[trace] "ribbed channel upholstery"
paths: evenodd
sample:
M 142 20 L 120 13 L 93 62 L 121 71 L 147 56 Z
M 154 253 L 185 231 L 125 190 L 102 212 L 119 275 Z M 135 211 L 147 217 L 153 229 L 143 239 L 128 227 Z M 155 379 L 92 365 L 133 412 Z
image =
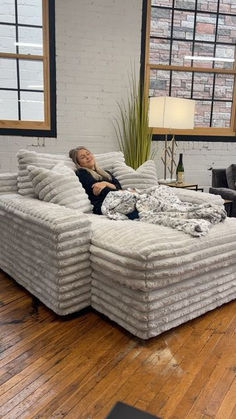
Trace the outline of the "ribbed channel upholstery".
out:
M 34 190 L 27 166 L 32 165 L 38 167 L 49 169 L 52 169 L 56 164 L 61 163 L 66 166 L 70 168 L 75 170 L 76 168 L 74 164 L 70 158 L 65 154 L 61 154 L 41 153 L 29 150 L 20 150 L 17 154 L 18 164 L 18 172 L 17 183 L 18 193 L 24 196 L 34 196 Z M 108 152 L 110 153 L 96 154 L 95 155 L 96 160 L 99 166 L 106 170 L 112 171 L 114 161 L 124 162 L 124 157 L 122 152 Z
M 77 311 L 90 305 L 91 283 L 91 271 L 89 258 L 90 238 L 90 223 L 86 216 L 78 211 L 61 206 L 44 202 L 28 197 L 17 195 L 1 195 L 0 204 L 0 229 L 1 233 L 0 248 L 0 265 L 2 269 L 59 315 L 63 315 Z
M 104 314 L 138 337 L 148 339 L 200 315 L 235 298 L 236 294 L 236 224 L 235 219 L 228 219 L 223 223 L 212 227 L 208 235 L 200 238 L 193 238 L 182 232 L 165 227 L 143 223 L 136 221 L 116 221 L 94 218 L 92 222 L 91 254 L 92 274 L 92 307 Z
M 17 191 L 17 173 L 1 173 L 0 176 L 0 193 L 13 193 Z
M 115 221 L 92 214 L 84 214 L 76 210 L 26 197 L 16 194 L 2 194 L 0 200 L 0 267 L 56 313 L 63 315 L 75 312 L 91 304 L 96 309 L 135 335 L 143 339 L 148 339 L 236 298 L 236 218 L 228 218 L 223 223 L 213 226 L 207 236 L 196 238 L 170 228 L 136 221 Z

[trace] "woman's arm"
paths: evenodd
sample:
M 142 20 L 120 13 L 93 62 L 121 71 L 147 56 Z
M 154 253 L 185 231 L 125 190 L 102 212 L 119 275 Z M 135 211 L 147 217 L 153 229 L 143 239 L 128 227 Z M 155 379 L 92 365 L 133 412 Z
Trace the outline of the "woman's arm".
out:
M 107 187 L 108 188 L 111 190 L 115 190 L 117 189 L 115 185 L 109 182 L 105 181 L 99 181 L 101 182 L 97 182 L 92 185 L 92 189 L 95 196 L 96 196 L 100 195 L 101 191 L 105 188 Z
M 121 185 L 117 178 L 115 178 L 108 170 L 108 172 L 110 175 L 112 179 L 111 178 L 112 183 L 116 188 L 118 190 L 122 189 Z
M 84 169 L 80 169 L 76 171 L 76 174 L 82 184 L 88 195 L 92 194 L 96 196 L 100 195 L 102 191 L 105 196 L 109 191 L 119 189 L 122 187 L 119 188 L 120 185 L 118 181 L 110 174 L 112 178 L 111 181 L 116 183 L 115 184 L 107 181 L 96 181 L 88 171 Z
M 101 181 L 94 183 L 93 187 L 92 187 L 94 195 L 96 196 L 100 195 L 101 191 L 107 188 L 106 191 L 103 191 L 107 194 L 110 190 L 118 190 L 122 189 L 122 188 L 118 180 L 114 177 L 110 171 L 107 171 L 107 172 L 111 177 L 111 181 Z
M 75 173 L 79 179 L 83 187 L 88 195 L 91 194 L 92 190 L 92 186 L 96 183 L 96 181 L 88 171 L 84 169 L 78 169 Z

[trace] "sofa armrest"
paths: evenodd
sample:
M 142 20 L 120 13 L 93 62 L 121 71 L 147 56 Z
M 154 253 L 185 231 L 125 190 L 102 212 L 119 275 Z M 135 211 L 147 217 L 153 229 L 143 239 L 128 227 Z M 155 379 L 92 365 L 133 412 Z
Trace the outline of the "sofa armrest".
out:
M 90 236 L 91 232 L 89 218 L 84 214 L 78 211 L 61 206 L 18 195 L 2 195 L 0 201 L 0 228 L 1 232 L 0 251 L 0 267 L 57 314 L 63 315 L 77 311 L 90 304 L 91 284 L 90 251 Z
M 211 187 L 209 190 L 210 194 L 212 194 L 220 196 L 225 200 L 229 200 L 236 201 L 236 190 L 234 190 L 227 188 L 215 188 Z
M 11 193 L 16 193 L 17 191 L 17 173 L 0 173 L 0 194 Z
M 171 188 L 182 202 L 190 202 L 196 204 L 209 203 L 217 205 L 223 205 L 224 202 L 222 198 L 218 195 L 214 195 L 214 196 L 209 193 L 208 193 L 197 191 L 192 190 L 184 188 Z

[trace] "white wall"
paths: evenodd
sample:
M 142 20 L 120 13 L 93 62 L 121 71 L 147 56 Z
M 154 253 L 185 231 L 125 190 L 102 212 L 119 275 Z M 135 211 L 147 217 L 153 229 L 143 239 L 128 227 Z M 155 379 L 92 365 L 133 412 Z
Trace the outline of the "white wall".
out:
M 195 183 L 204 188 L 206 192 L 211 184 L 211 173 L 210 168 L 224 168 L 236 162 L 236 143 L 214 142 L 208 142 L 178 141 L 175 156 L 176 154 L 176 161 L 178 164 L 179 153 L 183 153 L 183 159 L 185 174 L 185 181 L 191 183 Z M 155 159 L 157 167 L 158 177 L 163 179 L 163 165 L 159 158 L 163 152 L 164 142 L 159 142 L 156 147 L 157 151 Z
M 112 120 L 117 111 L 117 102 L 125 98 L 127 93 L 128 79 L 131 69 L 135 67 L 138 75 L 139 69 L 141 34 L 141 20 L 142 0 L 56 0 L 56 51 L 57 107 L 57 139 L 45 138 L 45 147 L 34 147 L 38 143 L 37 138 L 7 136 L 0 136 L 0 172 L 17 170 L 17 164 L 15 154 L 21 147 L 43 152 L 65 152 L 77 145 L 85 145 L 95 152 L 118 150 L 118 146 L 115 136 Z M 39 138 L 39 143 L 43 145 L 43 140 Z
M 17 166 L 15 154 L 20 148 L 27 148 L 42 151 L 66 152 L 72 147 L 81 144 L 85 145 L 95 152 L 101 152 L 118 149 L 113 127 L 112 120 L 117 111 L 117 101 L 126 97 L 127 80 L 131 67 L 135 64 L 138 74 L 138 65 L 140 57 L 141 27 L 141 16 L 142 0 L 56 0 L 56 43 L 57 99 L 57 124 L 58 134 L 57 139 L 45 139 L 45 147 L 35 147 L 31 144 L 37 144 L 37 138 L 5 136 L 0 136 L 0 172 L 9 171 L 15 171 Z M 207 169 L 212 166 L 217 167 L 225 167 L 236 161 L 236 143 L 190 142 L 179 142 L 177 153 L 184 152 L 185 177 L 187 181 L 195 182 L 206 187 L 211 184 L 211 174 Z M 157 156 L 158 175 L 162 178 L 163 172 L 159 156 Z M 161 152 L 162 142 L 158 146 L 158 154 Z M 43 144 L 41 138 L 38 143 Z

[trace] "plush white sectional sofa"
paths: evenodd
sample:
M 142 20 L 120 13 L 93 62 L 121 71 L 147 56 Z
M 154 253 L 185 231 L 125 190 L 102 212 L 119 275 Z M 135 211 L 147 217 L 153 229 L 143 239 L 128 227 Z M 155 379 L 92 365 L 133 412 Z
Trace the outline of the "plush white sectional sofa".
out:
M 60 176 L 56 176 L 54 190 L 64 190 L 62 202 L 50 189 L 52 169 L 58 163 L 57 159 L 68 167 L 72 164 L 66 156 L 59 156 L 23 151 L 18 154 L 19 164 L 19 174 L 0 174 L 0 267 L 52 310 L 60 315 L 76 312 L 90 305 L 138 337 L 148 339 L 232 300 L 236 298 L 236 218 L 227 218 L 223 223 L 213 226 L 207 236 L 196 238 L 167 227 L 132 221 L 114 221 L 91 213 L 91 208 L 80 185 L 79 200 L 76 194 L 65 194 L 69 189 L 66 180 L 62 182 Z M 96 156 L 100 165 L 106 169 L 112 170 L 125 186 L 147 184 L 156 177 L 152 162 L 146 164 L 137 173 L 124 166 L 122 153 L 109 153 Z M 200 192 L 177 189 L 176 192 L 181 199 L 196 202 L 213 201 L 222 205 L 222 198 Z M 35 190 L 44 201 L 33 196 Z

